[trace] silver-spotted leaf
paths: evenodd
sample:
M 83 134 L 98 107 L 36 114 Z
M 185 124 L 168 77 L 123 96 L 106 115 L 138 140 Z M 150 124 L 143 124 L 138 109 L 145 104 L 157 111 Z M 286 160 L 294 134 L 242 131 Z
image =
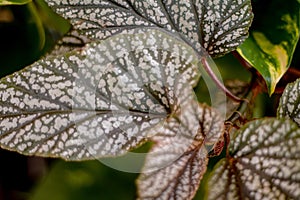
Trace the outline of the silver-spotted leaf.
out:
M 300 106 L 299 108 L 300 100 L 300 79 L 297 79 L 296 81 L 287 85 L 281 97 L 277 115 L 281 118 L 286 117 L 291 119 L 298 124 L 299 127 L 300 125 Z
M 299 199 L 300 195 L 300 130 L 295 123 L 289 120 L 269 118 L 269 119 L 257 120 L 249 123 L 236 132 L 230 142 L 229 148 L 230 156 L 220 161 L 216 166 L 212 172 L 207 189 L 208 199 L 217 200 L 225 199 L 236 200 L 240 199 L 259 200 L 263 199 L 267 200 L 280 199 Z
M 81 160 L 107 156 L 119 155 L 138 145 L 146 139 L 149 135 L 148 131 L 167 118 L 179 105 L 179 99 L 185 100 L 189 96 L 193 96 L 192 89 L 188 90 L 183 89 L 196 84 L 200 76 L 198 58 L 192 48 L 173 34 L 170 34 L 155 28 L 156 29 L 140 29 L 135 32 L 119 34 L 97 43 L 93 43 L 84 48 L 81 52 L 75 51 L 62 56 L 48 57 L 22 70 L 0 80 L 0 144 L 2 148 L 18 151 L 24 154 L 59 157 L 70 160 Z
M 59 0 L 45 0 L 55 11 L 71 21 L 71 23 L 74 27 L 73 32 L 63 40 L 66 42 L 74 42 L 78 45 L 94 40 L 102 39 L 124 30 L 140 27 L 160 27 L 170 31 L 176 31 L 185 36 L 190 43 L 194 43 L 197 49 L 200 43 L 207 51 L 211 55 L 215 57 L 230 52 L 242 43 L 248 35 L 248 30 L 252 20 L 252 16 L 250 0 L 190 0 L 185 1 L 173 0 L 86 0 L 82 1 L 72 0 L 63 1 Z M 73 41 L 69 41 L 72 37 Z
M 138 185 L 139 199 L 193 199 L 203 175 L 206 171 L 208 160 L 208 153 L 207 148 L 218 141 L 219 137 L 222 136 L 224 129 L 223 120 L 216 112 L 207 106 L 198 104 L 196 101 L 192 102 L 184 101 L 189 104 L 176 111 L 176 116 L 167 120 L 164 125 L 153 138 L 156 143 L 147 156 L 144 168 L 144 173 L 140 175 L 137 183 Z

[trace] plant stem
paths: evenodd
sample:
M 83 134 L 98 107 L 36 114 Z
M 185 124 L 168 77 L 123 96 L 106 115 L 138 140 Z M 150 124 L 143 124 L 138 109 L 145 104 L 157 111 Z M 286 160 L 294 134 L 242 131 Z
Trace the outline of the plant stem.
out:
M 237 102 L 241 102 L 246 100 L 244 99 L 242 99 L 238 97 L 231 93 L 217 77 L 214 72 L 213 72 L 206 59 L 206 58 L 202 57 L 204 58 L 201 58 L 201 62 L 204 68 L 208 74 L 213 80 L 217 86 L 218 87 L 223 91 L 224 91 L 227 96 L 233 100 Z

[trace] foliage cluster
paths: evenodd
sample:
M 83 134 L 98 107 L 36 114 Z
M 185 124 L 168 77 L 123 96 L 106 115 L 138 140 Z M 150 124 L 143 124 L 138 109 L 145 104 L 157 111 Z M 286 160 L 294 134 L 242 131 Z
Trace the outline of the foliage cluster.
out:
M 17 54 L 15 46 L 9 41 L 6 48 L 18 59 L 6 58 L 0 59 L 4 68 L 16 67 L 3 73 L 0 82 L 0 147 L 27 155 L 61 158 L 71 161 L 80 161 L 122 156 L 127 152 L 134 153 L 148 149 L 141 175 L 136 180 L 138 199 L 297 199 L 300 195 L 300 107 L 300 84 L 299 57 L 295 56 L 299 53 L 300 1 L 291 0 L 287 3 L 280 0 L 267 1 L 261 0 L 222 0 L 172 1 L 108 0 L 62 1 L 56 0 L 36 1 L 8 0 L 0 2 L 0 28 L 8 30 L 21 24 L 25 33 L 20 42 L 35 41 L 30 45 L 30 52 L 26 54 L 27 46 Z M 81 180 L 71 178 L 73 183 L 91 185 L 93 180 L 90 173 L 80 174 Z M 53 187 L 50 182 L 39 191 Z M 30 65 L 19 71 L 16 68 Z M 88 168 L 94 170 L 92 165 L 87 164 Z

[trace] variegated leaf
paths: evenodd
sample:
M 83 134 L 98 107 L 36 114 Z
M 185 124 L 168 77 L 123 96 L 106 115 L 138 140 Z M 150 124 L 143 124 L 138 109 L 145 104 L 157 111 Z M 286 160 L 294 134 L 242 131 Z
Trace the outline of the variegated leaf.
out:
M 149 130 L 165 120 L 180 106 L 179 101 L 182 97 L 182 102 L 190 96 L 194 96 L 191 85 L 196 84 L 200 76 L 198 58 L 193 49 L 175 35 L 154 28 L 134 31 L 117 35 L 100 42 L 90 44 L 80 52 L 71 52 L 65 55 L 54 57 L 49 57 L 0 80 L 0 144 L 2 148 L 18 151 L 24 154 L 59 157 L 70 160 L 81 160 L 99 157 L 119 155 L 140 144 L 149 136 Z
M 250 0 L 198 0 L 194 1 L 190 0 L 185 1 L 173 0 L 85 0 L 81 1 L 73 0 L 68 0 L 64 1 L 58 0 L 45 0 L 55 11 L 71 21 L 73 29 L 69 36 L 65 37 L 63 41 L 82 45 L 90 41 L 103 39 L 115 33 L 125 30 L 140 27 L 160 27 L 170 31 L 176 31 L 185 36 L 190 43 L 194 43 L 195 48 L 199 49 L 198 46 L 200 44 L 214 57 L 222 55 L 231 51 L 241 44 L 248 35 L 248 30 L 252 20 L 252 16 Z
M 300 106 L 299 108 L 300 100 L 300 79 L 297 79 L 296 81 L 287 85 L 281 97 L 277 115 L 281 118 L 286 117 L 291 119 L 298 124 L 299 127 L 300 125 Z
M 255 1 L 256 22 L 252 28 L 249 37 L 237 50 L 237 51 L 243 59 L 245 61 L 259 72 L 265 81 L 269 95 L 272 95 L 275 91 L 276 86 L 289 68 L 294 57 L 298 57 L 297 53 L 294 55 L 295 50 L 299 42 L 300 34 L 300 3 L 295 0 L 291 0 L 287 3 L 281 0 L 273 0 L 267 2 L 259 1 Z
M 208 186 L 208 199 L 216 200 L 218 199 L 222 200 L 225 199 L 236 200 L 240 199 L 259 200 L 263 199 L 267 200 L 282 199 L 299 199 L 300 195 L 300 130 L 295 123 L 289 120 L 280 120 L 271 118 L 269 119 L 257 120 L 249 123 L 235 133 L 230 143 L 229 149 L 230 153 L 229 157 L 220 161 L 212 172 Z
M 198 104 L 197 102 L 191 102 L 185 101 L 187 104 L 177 111 L 175 117 L 168 119 L 163 127 L 159 130 L 157 135 L 153 138 L 156 143 L 149 153 L 144 168 L 144 173 L 139 176 L 138 183 L 139 199 L 193 199 L 203 175 L 206 171 L 208 160 L 208 153 L 207 148 L 216 143 L 224 130 L 223 120 L 217 113 L 207 106 Z

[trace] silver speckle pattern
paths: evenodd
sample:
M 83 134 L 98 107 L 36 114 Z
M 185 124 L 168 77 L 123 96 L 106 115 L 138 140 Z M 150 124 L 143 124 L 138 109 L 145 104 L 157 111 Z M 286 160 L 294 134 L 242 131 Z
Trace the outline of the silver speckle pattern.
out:
M 74 28 L 72 32 L 65 39 L 65 41 L 70 41 L 70 35 L 80 39 L 84 42 L 95 40 L 103 39 L 121 31 L 139 27 L 160 27 L 172 32 L 175 31 L 180 33 L 185 36 L 190 43 L 195 45 L 196 49 L 200 43 L 211 56 L 215 57 L 223 55 L 233 50 L 243 42 L 248 35 L 248 30 L 251 24 L 253 16 L 250 0 L 187 0 L 185 1 L 173 0 L 85 0 L 81 1 L 77 0 L 46 0 L 47 3 L 58 13 L 70 21 Z
M 192 48 L 187 45 L 176 37 L 158 29 L 146 29 L 130 33 L 119 34 L 101 42 L 91 44 L 80 52 L 72 52 L 63 56 L 49 57 L 0 80 L 0 144 L 2 148 L 16 151 L 29 155 L 61 157 L 68 160 L 78 160 L 91 159 L 99 157 L 119 155 L 137 146 L 149 136 L 148 131 L 167 118 L 179 106 L 179 99 L 193 94 L 191 88 L 188 93 L 183 94 L 186 85 L 196 85 L 200 76 L 198 59 Z
M 289 120 L 278 119 L 270 118 L 271 119 L 257 120 L 246 124 L 243 128 L 236 132 L 230 143 L 229 150 L 232 157 L 227 159 L 223 159 L 215 168 L 209 181 L 208 190 L 208 199 L 216 200 L 217 199 L 230 199 L 234 200 L 243 199 L 257 200 L 290 199 L 299 199 L 300 195 L 300 130 L 295 123 Z
M 285 89 L 280 100 L 280 101 L 277 114 L 280 118 L 286 117 L 291 119 L 298 124 L 299 127 L 300 125 L 300 79 L 297 79 L 295 82 L 291 83 L 288 84 Z
M 177 117 L 168 119 L 163 128 L 156 132 L 160 133 L 153 137 L 156 143 L 147 156 L 144 168 L 144 173 L 140 175 L 137 181 L 139 197 L 141 199 L 160 199 L 164 200 L 173 199 L 192 199 L 198 188 L 203 175 L 206 171 L 208 161 L 206 145 L 211 145 L 217 142 L 223 133 L 224 129 L 222 118 L 213 110 L 207 106 L 201 105 L 194 101 L 185 101 L 183 108 L 177 111 Z

